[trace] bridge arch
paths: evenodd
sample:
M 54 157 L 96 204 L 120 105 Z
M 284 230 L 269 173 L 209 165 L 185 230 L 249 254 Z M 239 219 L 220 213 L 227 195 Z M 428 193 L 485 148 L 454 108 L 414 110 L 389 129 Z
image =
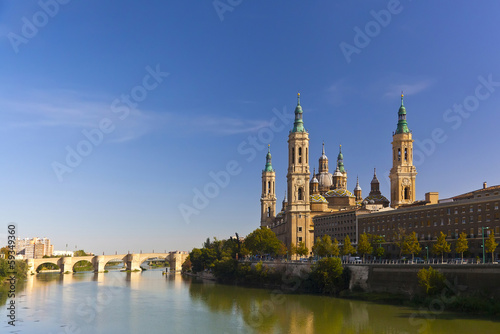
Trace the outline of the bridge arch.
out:
M 37 273 L 44 272 L 39 268 L 42 266 L 48 264 L 54 265 L 58 268 L 53 269 L 55 270 L 61 270 L 61 268 L 60 264 L 58 260 L 60 260 L 57 258 L 48 258 L 44 259 L 38 263 L 36 263 L 35 267 L 32 269 Z

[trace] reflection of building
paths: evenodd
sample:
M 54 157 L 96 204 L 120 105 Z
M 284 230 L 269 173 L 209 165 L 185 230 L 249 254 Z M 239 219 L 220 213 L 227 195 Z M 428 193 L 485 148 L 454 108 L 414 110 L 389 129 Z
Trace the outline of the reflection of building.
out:
M 16 244 L 16 254 L 21 255 L 26 259 L 41 258 L 44 256 L 51 256 L 53 252 L 53 246 L 50 242 L 50 239 L 46 238 L 40 238 L 34 237 L 36 238 L 26 238 L 22 239 L 18 238 Z

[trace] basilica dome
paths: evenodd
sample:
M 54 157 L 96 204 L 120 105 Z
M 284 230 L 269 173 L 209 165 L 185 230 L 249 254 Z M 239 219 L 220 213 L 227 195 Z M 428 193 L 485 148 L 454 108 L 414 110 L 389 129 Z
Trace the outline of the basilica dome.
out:
M 351 192 L 345 189 L 336 189 L 334 190 L 330 190 L 327 192 L 326 192 L 324 196 L 327 197 L 355 197 Z

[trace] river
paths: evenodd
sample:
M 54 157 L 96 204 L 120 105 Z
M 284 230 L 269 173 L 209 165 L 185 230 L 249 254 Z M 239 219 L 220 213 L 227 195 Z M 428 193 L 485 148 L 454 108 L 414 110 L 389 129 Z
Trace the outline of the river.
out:
M 143 272 L 130 273 L 115 271 L 100 274 L 88 273 L 65 274 L 47 273 L 30 276 L 25 283 L 18 285 L 15 298 L 16 327 L 9 326 L 4 294 L 1 299 L 0 322 L 1 333 L 79 333 L 83 334 L 100 333 L 112 334 L 117 333 L 344 333 L 500 333 L 500 319 L 485 319 L 441 312 L 422 313 L 409 308 L 311 295 L 289 295 L 274 291 L 219 285 L 212 282 L 201 282 L 184 277 L 179 274 L 163 275 L 160 270 L 148 270 Z

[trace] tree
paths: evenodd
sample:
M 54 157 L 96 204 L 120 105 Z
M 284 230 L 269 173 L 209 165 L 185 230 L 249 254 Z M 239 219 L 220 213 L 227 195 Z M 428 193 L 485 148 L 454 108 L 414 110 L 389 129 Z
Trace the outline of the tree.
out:
M 311 272 L 310 276 L 312 281 L 318 286 L 319 290 L 323 293 L 330 294 L 334 294 L 338 292 L 340 285 L 340 278 L 343 272 L 343 268 L 341 262 L 339 258 L 326 257 L 318 261 L 314 266 Z
M 297 246 L 292 242 L 290 245 L 290 246 L 288 250 L 288 254 L 291 258 L 292 257 L 296 254 L 297 254 Z
M 444 254 L 446 253 L 450 253 L 451 249 L 450 245 L 446 240 L 446 235 L 441 231 L 436 243 L 437 244 L 434 244 L 432 249 L 433 253 L 437 255 L 441 255 L 442 259 L 442 263 L 444 260 Z
M 83 250 L 78 250 L 74 252 L 74 257 L 90 256 L 88 255 L 90 254 L 88 254 Z
M 320 257 L 332 256 L 332 249 L 333 251 L 331 237 L 328 235 L 323 235 L 322 239 L 318 237 L 317 238 L 312 250 L 314 254 Z
M 421 249 L 421 247 L 416 236 L 416 232 L 412 232 L 411 234 L 406 237 L 405 238 L 402 249 L 404 254 L 411 254 L 412 256 L 412 263 L 414 259 L 414 255 L 420 253 Z
M 255 230 L 248 235 L 245 239 L 245 246 L 252 254 L 257 255 L 269 254 L 274 256 L 279 255 L 285 254 L 286 248 L 283 244 L 277 237 L 275 233 L 270 229 L 266 227 L 262 227 Z
M 357 248 L 358 255 L 362 255 L 363 257 L 363 263 L 365 260 L 365 256 L 366 254 L 370 254 L 373 252 L 373 248 L 370 243 L 368 237 L 366 233 L 364 233 L 360 235 L 358 243 Z
M 332 248 L 331 255 L 337 257 L 340 255 L 339 243 L 335 237 L 334 240 L 332 244 Z
M 9 258 L 10 250 L 7 246 L 0 248 L 0 254 L 4 254 L 4 258 L 7 259 Z
M 307 256 L 309 253 L 309 251 L 304 242 L 300 242 L 298 243 L 296 251 L 297 251 L 297 255 L 302 256 Z
M 468 250 L 468 245 L 467 234 L 464 232 L 462 232 L 459 237 L 460 238 L 456 241 L 455 250 L 456 252 L 461 253 L 461 256 L 463 262 L 463 253 Z
M 346 235 L 344 239 L 344 243 L 342 247 L 342 255 L 346 256 L 348 255 L 355 254 L 356 250 L 352 245 L 350 240 L 349 235 Z
M 394 232 L 393 241 L 394 239 L 394 244 L 398 247 L 400 251 L 399 256 L 401 258 L 403 252 L 403 248 L 405 241 L 406 235 L 407 237 L 405 228 L 398 228 L 397 231 Z
M 384 256 L 385 250 L 381 245 L 381 244 L 386 242 L 384 236 L 380 235 L 371 234 L 367 234 L 371 245 L 373 249 L 373 253 L 372 251 L 373 256 L 380 258 Z
M 498 244 L 495 240 L 494 232 L 492 230 L 488 238 L 485 242 L 486 252 L 491 253 L 492 255 L 492 262 L 495 262 L 494 256 L 494 252 L 496 249 L 498 245 Z

